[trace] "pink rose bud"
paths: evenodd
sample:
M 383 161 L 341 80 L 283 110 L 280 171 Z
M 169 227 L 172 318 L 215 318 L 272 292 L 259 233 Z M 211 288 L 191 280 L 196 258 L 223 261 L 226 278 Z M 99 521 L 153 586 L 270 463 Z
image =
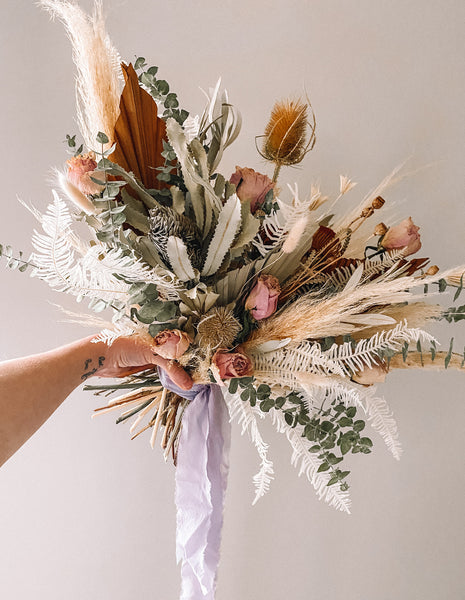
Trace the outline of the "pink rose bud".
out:
M 380 383 L 384 382 L 388 371 L 387 365 L 383 362 L 370 367 L 366 367 L 360 371 L 352 375 L 351 379 L 357 383 L 366 386 L 372 385 L 376 383 Z
M 178 329 L 172 330 L 165 330 L 161 332 L 154 338 L 153 345 L 153 351 L 160 356 L 166 359 L 177 359 L 185 353 L 192 341 L 192 340 L 188 334 Z
M 275 187 L 275 182 L 271 181 L 267 175 L 263 175 L 249 168 L 243 168 L 236 166 L 236 172 L 230 178 L 230 182 L 236 186 L 236 191 L 237 195 L 242 202 L 249 200 L 251 201 L 251 212 L 255 213 L 258 208 L 264 203 L 266 195 L 269 191 Z
M 100 185 L 91 180 L 91 177 L 103 181 L 104 177 L 104 173 L 94 170 L 97 168 L 97 164 L 94 153 L 92 152 L 85 154 L 76 156 L 66 161 L 68 166 L 67 179 L 84 194 L 88 195 L 99 194 L 104 187 L 104 185 Z
M 245 309 L 249 311 L 254 319 L 257 321 L 268 317 L 276 311 L 279 295 L 281 291 L 280 285 L 278 279 L 272 275 L 266 274 L 261 274 L 258 279 L 247 298 L 245 305 Z
M 221 380 L 249 376 L 253 374 L 253 368 L 251 360 L 248 356 L 240 352 L 229 352 L 225 349 L 220 349 L 212 356 L 212 365 L 217 372 Z
M 410 216 L 397 225 L 388 229 L 381 241 L 381 246 L 388 250 L 395 249 L 400 249 L 404 248 L 404 254 L 407 256 L 416 253 L 421 247 L 420 234 L 418 233 L 419 227 L 415 226 Z

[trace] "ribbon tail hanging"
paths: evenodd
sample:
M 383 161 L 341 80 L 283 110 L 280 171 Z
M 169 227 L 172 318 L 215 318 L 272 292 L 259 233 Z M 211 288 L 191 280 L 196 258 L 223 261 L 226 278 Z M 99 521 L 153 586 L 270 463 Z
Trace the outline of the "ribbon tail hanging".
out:
M 175 500 L 177 509 L 176 551 L 178 563 L 181 562 L 182 586 L 180 600 L 214 600 L 219 560 L 224 501 L 229 467 L 229 455 L 231 432 L 228 409 L 224 401 L 220 387 L 214 384 L 207 386 L 195 386 L 192 390 L 185 392 L 177 389 L 162 371 L 159 378 L 164 386 L 191 400 L 184 414 L 177 459 Z

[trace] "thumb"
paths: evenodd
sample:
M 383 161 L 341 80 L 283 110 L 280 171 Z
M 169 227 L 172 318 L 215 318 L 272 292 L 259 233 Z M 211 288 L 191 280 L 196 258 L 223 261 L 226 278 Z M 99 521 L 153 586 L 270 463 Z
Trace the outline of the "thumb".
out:
M 168 360 L 164 358 L 154 354 L 153 363 L 159 366 L 165 370 L 172 381 L 176 385 L 183 390 L 187 390 L 191 389 L 193 385 L 193 381 L 189 374 L 174 360 Z

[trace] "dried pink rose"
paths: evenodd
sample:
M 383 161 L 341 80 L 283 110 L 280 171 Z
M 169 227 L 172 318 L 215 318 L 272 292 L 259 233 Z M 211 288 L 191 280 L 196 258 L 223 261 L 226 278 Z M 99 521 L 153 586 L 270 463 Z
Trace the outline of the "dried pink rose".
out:
M 388 372 L 388 366 L 383 362 L 378 364 L 366 367 L 360 371 L 352 375 L 352 380 L 360 384 L 365 386 L 369 386 L 377 383 L 381 383 L 385 381 L 386 376 Z
M 218 349 L 212 357 L 212 366 L 217 369 L 220 380 L 233 378 L 250 376 L 253 372 L 253 366 L 250 358 L 246 355 L 240 352 L 228 352 L 227 349 Z
M 268 317 L 276 311 L 278 300 L 281 289 L 278 279 L 272 275 L 266 274 L 261 274 L 246 300 L 245 309 L 250 311 L 253 318 L 257 321 Z
M 266 195 L 269 191 L 275 187 L 275 182 L 271 181 L 267 175 L 263 175 L 247 167 L 243 168 L 236 166 L 236 171 L 230 178 L 230 182 L 236 186 L 236 191 L 237 195 L 241 201 L 245 201 L 250 200 L 251 204 L 251 209 L 252 215 L 264 203 Z
M 104 186 L 98 184 L 91 180 L 91 177 L 101 180 L 103 180 L 103 173 L 95 170 L 97 168 L 97 164 L 94 152 L 89 152 L 89 153 L 76 156 L 66 161 L 68 166 L 67 179 L 84 194 L 88 195 L 100 193 Z
M 404 252 L 405 256 L 416 253 L 421 247 L 420 235 L 418 232 L 420 228 L 414 225 L 414 224 L 410 216 L 394 227 L 389 228 L 381 240 L 381 246 L 388 250 L 405 248 Z
M 153 351 L 160 356 L 166 359 L 177 359 L 185 353 L 192 341 L 189 335 L 185 332 L 177 329 L 165 330 L 156 335 L 153 342 Z

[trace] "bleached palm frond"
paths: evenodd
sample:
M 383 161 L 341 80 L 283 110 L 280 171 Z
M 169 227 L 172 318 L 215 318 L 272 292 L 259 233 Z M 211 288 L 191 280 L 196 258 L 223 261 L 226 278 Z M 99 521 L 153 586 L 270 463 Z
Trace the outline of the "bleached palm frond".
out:
M 339 345 L 335 344 L 328 350 L 324 354 L 334 363 L 338 365 L 348 374 L 362 370 L 379 364 L 379 359 L 383 352 L 391 350 L 399 353 L 405 343 L 419 342 L 429 342 L 436 341 L 433 336 L 421 329 L 417 328 L 410 328 L 406 321 L 399 323 L 392 329 L 388 331 L 384 330 L 367 339 L 361 339 L 354 347 L 350 341 Z
M 243 402 L 239 395 L 226 392 L 224 396 L 230 415 L 230 421 L 236 420 L 241 428 L 241 435 L 247 432 L 256 448 L 261 461 L 259 472 L 253 478 L 255 489 L 255 497 L 253 503 L 254 504 L 269 491 L 270 485 L 274 477 L 273 463 L 269 460 L 267 455 L 268 449 L 268 444 L 264 442 L 258 428 L 258 418 L 264 419 L 265 414 L 257 408 L 252 406 L 247 402 Z
M 326 472 L 317 472 L 322 462 L 314 453 L 308 452 L 313 442 L 309 442 L 303 435 L 303 426 L 298 425 L 294 428 L 290 427 L 285 421 L 283 412 L 281 410 L 271 409 L 270 413 L 274 424 L 278 432 L 285 434 L 292 448 L 291 464 L 298 470 L 299 477 L 304 473 L 313 486 L 319 499 L 322 499 L 330 505 L 339 510 L 350 513 L 350 506 L 351 502 L 348 492 L 340 490 L 338 484 L 330 486 L 327 485 L 331 475 Z
M 119 112 L 120 93 L 122 85 L 121 58 L 112 44 L 105 28 L 102 0 L 95 0 L 93 15 L 87 15 L 76 3 L 63 0 L 39 0 L 38 4 L 50 12 L 53 17 L 58 17 L 64 24 L 73 49 L 73 59 L 77 67 L 76 88 L 76 97 L 79 128 L 88 148 L 95 147 L 95 139 L 98 132 L 103 131 L 111 139 Z
M 241 291 L 251 279 L 260 273 L 265 263 L 265 259 L 258 259 L 240 268 L 229 271 L 224 278 L 215 283 L 215 290 L 219 295 L 218 303 L 222 305 L 226 305 L 239 297 Z

